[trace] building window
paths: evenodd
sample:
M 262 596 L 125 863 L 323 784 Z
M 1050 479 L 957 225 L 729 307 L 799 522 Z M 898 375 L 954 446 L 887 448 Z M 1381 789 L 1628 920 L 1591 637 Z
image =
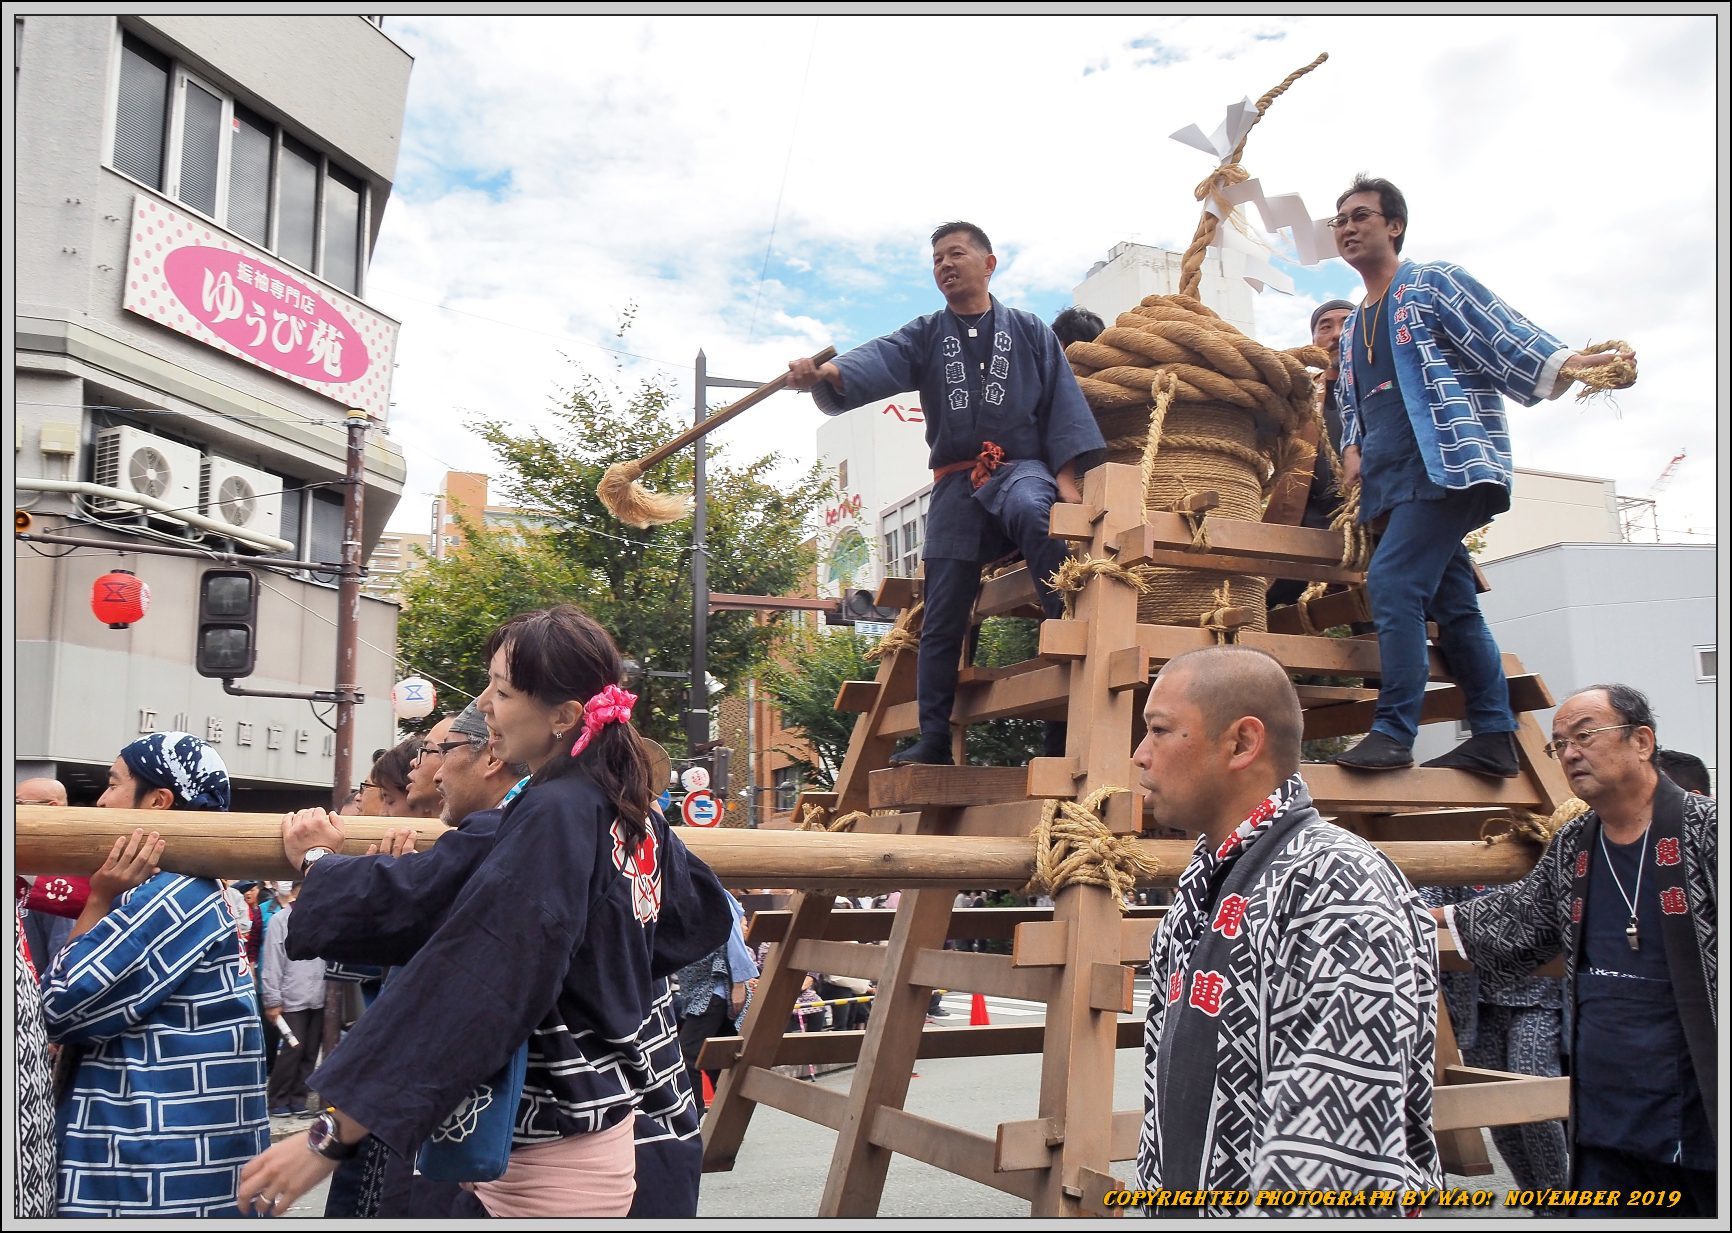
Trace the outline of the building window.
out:
M 902 508 L 901 515 L 902 558 L 900 572 L 904 577 L 914 577 L 918 571 L 921 545 L 923 540 L 923 519 L 919 512 L 919 505 L 913 501 Z
M 1717 680 L 1717 646 L 1699 646 L 1694 649 L 1697 680 L 1703 682 L 1712 682 Z
M 783 813 L 792 811 L 795 805 L 799 789 L 798 771 L 791 767 L 778 768 L 773 772 L 774 790 L 773 812 Z
M 171 62 L 152 49 L 128 36 L 123 41 L 116 112 L 114 164 L 118 170 L 157 189 L 161 189 L 168 108 L 168 93 L 172 70 Z
M 351 294 L 360 294 L 369 189 L 364 181 L 252 111 L 217 86 L 195 76 L 130 33 L 122 35 L 115 116 L 114 169 L 178 201 L 265 250 Z
M 883 538 L 885 567 L 887 574 L 894 576 L 900 576 L 900 562 L 898 548 L 898 531 L 893 527 L 886 531 Z

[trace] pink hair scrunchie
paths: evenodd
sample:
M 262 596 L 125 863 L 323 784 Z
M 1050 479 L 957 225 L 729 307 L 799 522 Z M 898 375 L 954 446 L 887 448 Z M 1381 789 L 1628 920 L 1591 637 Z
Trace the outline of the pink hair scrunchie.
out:
M 628 723 L 638 696 L 614 684 L 609 684 L 585 704 L 582 730 L 571 748 L 571 757 L 577 757 L 606 725 L 613 722 Z

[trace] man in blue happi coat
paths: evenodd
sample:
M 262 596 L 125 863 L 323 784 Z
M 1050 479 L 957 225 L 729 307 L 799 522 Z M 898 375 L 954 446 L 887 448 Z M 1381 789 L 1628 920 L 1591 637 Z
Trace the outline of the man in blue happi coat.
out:
M 1052 330 L 1031 313 L 1007 307 L 991 296 L 987 287 L 998 262 L 986 233 L 970 222 L 942 224 L 932 235 L 933 274 L 948 306 L 820 366 L 801 358 L 790 362 L 791 385 L 812 392 L 820 411 L 833 415 L 913 388 L 920 393 L 934 482 L 924 544 L 924 610 L 917 678 L 920 737 L 915 745 L 892 757 L 892 763 L 951 763 L 950 724 L 962 647 L 983 566 L 1014 547 L 1022 553 L 1046 616 L 1062 616 L 1062 603 L 1048 582 L 1067 552 L 1063 543 L 1049 536 L 1051 505 L 1058 499 L 1081 502 L 1080 475 L 1105 457 L 1104 441 Z M 1063 754 L 1062 726 L 1051 725 L 1046 752 Z
M 1404 195 L 1392 183 L 1360 176 L 1338 200 L 1332 226 L 1340 254 L 1364 279 L 1365 301 L 1346 319 L 1340 341 L 1338 396 L 1342 425 L 1343 490 L 1360 485 L 1359 521 L 1382 529 L 1366 580 L 1378 637 L 1381 677 L 1377 711 L 1368 737 L 1334 760 L 1356 770 L 1381 771 L 1410 766 L 1429 670 L 1425 622 L 1436 621 L 1438 649 L 1464 696 L 1472 737 L 1456 749 L 1424 764 L 1507 778 L 1518 774 L 1515 728 L 1499 651 L 1481 613 L 1465 536 L 1509 508 L 1513 469 L 1504 396 L 1527 406 L 1559 396 L 1582 370 L 1636 357 L 1630 350 L 1584 355 L 1533 325 L 1455 264 L 1407 262 L 1400 257 L 1408 219 Z

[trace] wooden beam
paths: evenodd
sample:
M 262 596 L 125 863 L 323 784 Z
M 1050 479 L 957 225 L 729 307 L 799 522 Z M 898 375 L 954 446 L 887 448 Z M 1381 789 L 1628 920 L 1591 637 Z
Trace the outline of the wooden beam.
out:
M 1000 1123 L 995 1138 L 995 1169 L 999 1171 L 1015 1171 L 1047 1168 L 1051 1160 L 1053 1148 L 1063 1141 L 1062 1123 L 1056 1118 L 1038 1118 L 1026 1120 Z
M 1010 616 L 1029 610 L 1038 618 L 1041 614 L 1033 584 L 1025 564 L 1019 565 L 982 583 L 973 614 L 980 619 L 996 616 Z
M 885 1109 L 900 1109 L 905 1100 L 924 1027 L 929 985 L 922 987 L 916 968 L 928 949 L 941 946 L 952 911 L 952 897 L 944 891 L 918 890 L 902 894 L 888 947 L 884 980 L 867 1026 L 857 1071 L 847 1098 L 847 1111 L 837 1137 L 819 1208 L 822 1218 L 874 1216 L 878 1208 L 892 1151 L 873 1139 L 876 1122 Z
M 1345 590 L 1333 591 L 1309 602 L 1308 611 L 1313 627 L 1319 630 L 1371 621 L 1369 606 L 1362 585 L 1354 585 Z M 1302 634 L 1306 632 L 1299 616 L 1299 606 L 1295 604 L 1274 608 L 1268 614 L 1268 630 L 1275 633 Z
M 911 967 L 908 983 L 928 989 L 939 988 L 1037 1002 L 1046 1002 L 1054 988 L 1054 974 L 1045 968 L 1018 968 L 1010 956 L 937 949 L 921 950 Z
M 1023 885 L 1034 875 L 1033 839 L 1025 837 L 889 836 L 768 830 L 681 828 L 678 837 L 728 885 L 800 887 L 820 890 L 929 887 L 961 889 Z M 21 806 L 16 811 L 15 852 L 18 870 L 85 875 L 100 866 L 116 839 L 140 826 L 157 829 L 167 841 L 161 867 L 196 876 L 241 878 L 291 874 L 281 849 L 280 815 L 199 813 Z M 1457 885 L 1510 882 L 1526 874 L 1538 855 L 1532 844 L 1428 843 L 1378 843 L 1416 884 Z M 1146 884 L 1172 887 L 1188 862 L 1194 845 L 1186 840 L 1142 840 L 1138 844 L 1161 864 L 1161 872 Z M 393 820 L 347 817 L 345 852 L 356 855 Z M 1393 772 L 1382 780 L 1407 774 L 1472 777 L 1461 771 Z
M 875 606 L 907 610 L 922 598 L 923 580 L 915 578 L 886 577 L 881 583 L 875 599 Z
M 869 802 L 872 809 L 912 809 L 989 804 L 1023 797 L 1028 774 L 1023 768 L 919 765 L 906 765 L 874 772 L 869 777 Z
M 744 1072 L 740 1090 L 745 1099 L 775 1108 L 810 1122 L 815 1122 L 834 1130 L 840 1128 L 845 1110 L 846 1099 L 843 1094 L 758 1067 L 752 1067 Z
M 877 1110 L 870 1129 L 870 1142 L 879 1148 L 907 1156 L 948 1172 L 1024 1199 L 1032 1199 L 1035 1187 L 1035 1177 L 1027 1172 L 999 1172 L 996 1166 L 996 1144 L 994 1139 L 916 1115 L 895 1107 L 882 1107 Z
M 1208 554 L 1230 560 L 1229 572 L 1291 576 L 1284 571 L 1299 566 L 1326 566 L 1338 569 L 1344 550 L 1343 534 L 1339 531 L 1248 522 L 1229 518 L 1207 518 Z M 1121 533 L 1114 542 L 1121 565 L 1139 564 L 1161 552 L 1188 550 L 1195 536 L 1188 522 L 1176 513 L 1149 513 L 1144 524 Z M 1349 576 L 1342 581 L 1362 581 L 1363 571 L 1339 571 Z
M 1448 1067 L 1445 1073 L 1446 1081 L 1434 1090 L 1434 1130 L 1439 1134 L 1480 1127 L 1511 1125 L 1563 1119 L 1569 1116 L 1569 1079 L 1565 1077 L 1547 1078 L 1503 1073 L 1494 1080 L 1461 1081 L 1461 1067 Z
M 1039 718 L 1064 719 L 1069 691 L 1068 669 L 1065 665 L 1048 664 L 1014 676 L 1001 676 L 985 682 L 959 684 L 953 722 L 965 725 L 1003 718 Z M 886 707 L 881 727 L 892 737 L 910 736 L 919 730 L 918 707 L 914 700 Z
M 1131 1013 L 1134 1003 L 1134 974 L 1132 969 L 1117 963 L 1095 962 L 1089 968 L 1089 1006 L 1095 1010 L 1117 1013 Z
M 1045 1034 L 1044 1024 L 925 1027 L 920 1037 L 917 1058 L 926 1059 L 999 1056 L 1041 1053 Z M 860 1056 L 866 1032 L 862 1031 L 785 1033 L 771 1056 L 775 1065 L 812 1064 L 854 1064 Z M 700 1069 L 725 1070 L 737 1064 L 743 1037 L 712 1037 L 699 1052 Z M 1116 1041 L 1117 1049 L 1141 1048 L 1144 1023 L 1139 1019 L 1120 1019 Z
M 950 939 L 1014 939 L 1024 924 L 1052 922 L 1052 907 L 1032 907 L 953 908 L 947 934 Z M 840 941 L 880 942 L 888 939 L 895 914 L 893 909 L 842 909 L 826 917 L 822 938 Z M 791 914 L 788 910 L 767 909 L 753 914 L 748 925 L 747 944 L 754 947 L 763 942 L 779 942 L 786 938 Z M 1164 907 L 1132 907 L 1126 914 L 1126 924 L 1157 923 L 1168 909 Z
M 1360 702 L 1306 711 L 1304 735 L 1307 740 L 1358 734 L 1369 731 L 1376 711 L 1376 701 L 1374 693 L 1372 698 Z M 1466 714 L 1465 696 L 1457 685 L 1427 690 L 1423 696 L 1419 723 L 1423 725 L 1464 719 Z M 1509 699 L 1512 710 L 1518 714 L 1548 708 L 1555 703 L 1538 675 L 1524 674 L 1508 678 Z
M 877 681 L 844 681 L 840 687 L 833 707 L 836 711 L 846 713 L 862 713 L 870 710 L 879 695 L 880 687 Z
M 882 947 L 862 943 L 805 938 L 792 943 L 789 961 L 796 968 L 833 975 L 861 978 L 877 983 L 882 977 L 885 953 Z
M 1120 923 L 1120 961 L 1126 963 L 1146 963 L 1150 958 L 1152 938 L 1162 922 L 1160 917 L 1149 919 L 1126 919 Z
M 1050 920 L 1025 923 L 1016 927 L 1011 961 L 1015 967 L 1060 967 L 1067 961 L 1069 942 L 1069 922 Z
M 1498 806 L 1508 808 L 1535 808 L 1541 800 L 1533 785 L 1521 779 L 1493 779 L 1466 771 L 1417 767 L 1383 772 L 1358 772 L 1335 764 L 1307 763 L 1300 768 L 1318 810 L 1326 815 L 1335 812 L 1388 812 L 1397 808 L 1424 806 Z

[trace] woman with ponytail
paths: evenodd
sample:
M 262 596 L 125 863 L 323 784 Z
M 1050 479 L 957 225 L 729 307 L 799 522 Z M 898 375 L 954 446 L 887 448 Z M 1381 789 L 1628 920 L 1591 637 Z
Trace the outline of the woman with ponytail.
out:
M 340 820 L 318 809 L 284 819 L 285 854 L 306 877 L 288 941 L 289 953 L 401 964 L 374 1004 L 309 1081 L 329 1107 L 305 1136 L 281 1141 L 242 1171 L 241 1209 L 280 1215 L 369 1132 L 407 1159 L 528 1041 L 528 1062 L 505 1174 L 470 1186 L 486 1214 L 503 1217 L 606 1217 L 627 1215 L 638 1185 L 663 1186 L 673 1179 L 636 1177 L 633 1143 L 634 1110 L 673 1120 L 692 1099 L 677 1063 L 677 1036 L 663 978 L 721 944 L 733 920 L 721 885 L 651 807 L 649 761 L 630 719 L 635 697 L 620 687 L 622 663 L 610 636 L 578 608 L 565 605 L 512 617 L 488 641 L 489 684 L 476 703 L 490 726 L 494 757 L 531 768 L 492 828 L 466 826 L 420 854 L 342 857 Z M 346 921 L 341 931 L 306 907 L 323 902 Z

